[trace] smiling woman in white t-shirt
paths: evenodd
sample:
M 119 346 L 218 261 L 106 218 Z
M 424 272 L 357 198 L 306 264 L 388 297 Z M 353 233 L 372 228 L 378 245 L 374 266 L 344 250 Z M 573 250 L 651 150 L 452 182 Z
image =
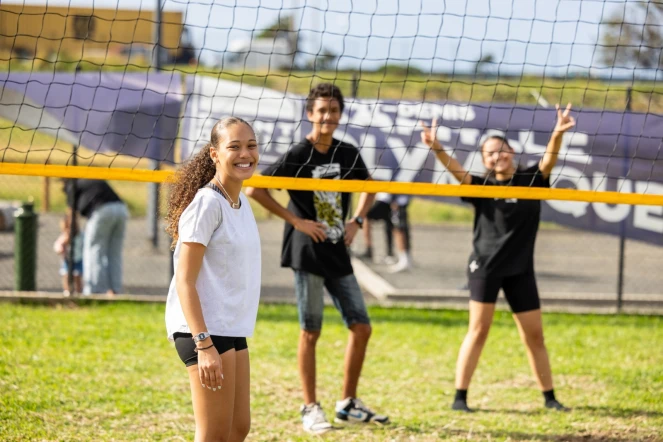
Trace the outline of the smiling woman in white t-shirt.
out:
M 170 285 L 166 308 L 166 323 L 169 340 L 174 341 L 179 355 L 188 370 L 196 425 L 196 440 L 244 440 L 250 428 L 249 379 L 249 356 L 246 338 L 252 336 L 256 320 L 260 292 L 261 258 L 259 233 L 251 208 L 245 196 L 240 192 L 244 181 L 253 175 L 259 158 L 256 136 L 250 125 L 240 118 L 228 117 L 217 122 L 211 131 L 211 141 L 190 161 L 178 171 L 169 196 L 166 231 L 173 237 L 175 273 Z

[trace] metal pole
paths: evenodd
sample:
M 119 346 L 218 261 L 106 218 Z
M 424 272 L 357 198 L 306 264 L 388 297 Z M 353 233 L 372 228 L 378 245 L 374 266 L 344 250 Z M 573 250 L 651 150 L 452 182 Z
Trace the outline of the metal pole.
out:
M 357 97 L 359 84 L 359 79 L 356 73 L 353 73 L 352 82 L 352 95 L 351 95 L 353 99 Z
M 73 178 L 70 185 L 69 190 L 71 193 L 70 197 L 71 205 L 71 212 L 69 230 L 69 247 L 66 259 L 68 272 L 67 276 L 70 295 L 74 296 L 76 293 L 74 269 L 75 257 L 75 249 L 74 244 L 78 226 L 77 219 L 77 179 Z M 72 158 L 71 165 L 75 167 L 77 166 L 77 153 L 78 145 L 75 143 L 72 147 Z
M 623 305 L 624 270 L 625 264 L 625 247 L 626 225 L 626 220 L 622 220 L 620 224 L 619 254 L 618 267 L 617 298 L 617 311 L 621 313 Z M 631 100 L 632 96 L 632 88 L 628 86 L 626 93 L 625 119 L 627 129 L 630 125 Z M 629 138 L 630 132 L 627 130 L 623 164 L 623 174 L 625 177 L 628 172 L 628 159 L 630 155 L 630 143 Z
M 147 221 L 148 237 L 154 249 L 158 248 L 159 194 L 160 187 L 158 183 L 148 183 Z M 153 67 L 157 70 L 162 69 L 161 44 L 162 0 L 156 0 L 156 5 L 154 25 L 154 39 L 155 43 L 153 53 Z M 149 159 L 149 168 L 152 170 L 159 170 L 160 164 L 158 160 L 154 159 Z M 151 153 L 157 152 L 155 148 Z

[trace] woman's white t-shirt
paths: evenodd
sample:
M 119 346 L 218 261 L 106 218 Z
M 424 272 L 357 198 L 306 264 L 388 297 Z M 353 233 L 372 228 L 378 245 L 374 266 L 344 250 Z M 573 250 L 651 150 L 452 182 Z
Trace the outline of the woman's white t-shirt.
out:
M 247 198 L 240 193 L 241 208 L 232 210 L 229 203 L 219 194 L 210 188 L 202 188 L 197 193 L 193 200 L 181 215 L 178 227 L 179 237 L 174 253 L 174 269 L 176 274 L 182 242 L 202 243 L 206 248 L 201 268 L 196 282 L 196 286 L 207 330 L 212 335 L 235 337 L 251 337 L 255 328 L 261 285 L 261 257 L 260 240 L 257 225 Z M 176 287 L 176 276 L 173 276 L 169 289 L 166 306 L 166 325 L 169 340 L 173 340 L 173 334 L 177 332 L 191 333 L 183 313 Z

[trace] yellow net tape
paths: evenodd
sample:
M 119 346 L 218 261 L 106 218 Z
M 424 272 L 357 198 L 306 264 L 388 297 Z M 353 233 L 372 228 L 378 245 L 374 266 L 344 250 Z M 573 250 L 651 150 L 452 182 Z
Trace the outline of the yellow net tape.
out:
M 278 189 L 331 191 L 406 194 L 427 196 L 507 198 L 596 202 L 611 204 L 650 205 L 663 205 L 663 194 L 644 194 L 568 189 L 495 186 L 458 185 L 423 183 L 316 179 L 298 178 L 268 177 L 257 175 L 245 182 L 245 186 Z M 105 168 L 82 166 L 66 166 L 8 163 L 0 163 L 0 174 L 69 178 L 116 180 L 163 183 L 175 173 L 173 171 L 120 168 Z

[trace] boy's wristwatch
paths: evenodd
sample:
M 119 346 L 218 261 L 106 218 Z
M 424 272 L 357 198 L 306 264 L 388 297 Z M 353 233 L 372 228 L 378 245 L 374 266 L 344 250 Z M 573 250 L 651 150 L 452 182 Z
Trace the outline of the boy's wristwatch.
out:
M 210 333 L 206 332 L 202 332 L 198 334 L 192 336 L 194 343 L 197 343 L 206 339 L 210 337 L 211 336 Z
M 364 218 L 360 216 L 357 216 L 353 218 L 353 221 L 357 223 L 360 229 L 363 228 Z

